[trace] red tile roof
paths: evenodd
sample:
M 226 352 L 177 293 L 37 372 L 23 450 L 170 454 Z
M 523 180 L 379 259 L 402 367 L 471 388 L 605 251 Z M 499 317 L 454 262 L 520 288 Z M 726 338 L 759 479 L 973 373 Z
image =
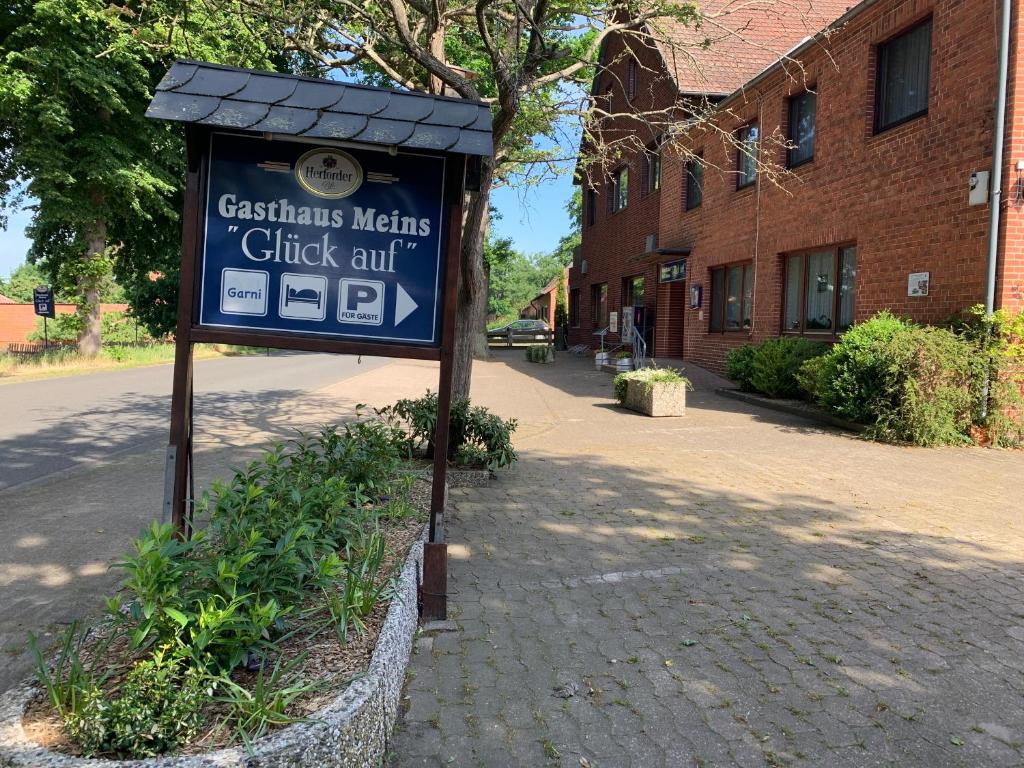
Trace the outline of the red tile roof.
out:
M 856 0 L 706 0 L 697 4 L 702 18 L 698 24 L 688 26 L 673 19 L 660 19 L 650 25 L 669 71 L 674 77 L 681 94 L 728 95 L 770 66 L 808 37 L 814 36 L 856 4 Z
M 4 295 L 0 294 L 0 304 L 15 304 L 20 303 Z

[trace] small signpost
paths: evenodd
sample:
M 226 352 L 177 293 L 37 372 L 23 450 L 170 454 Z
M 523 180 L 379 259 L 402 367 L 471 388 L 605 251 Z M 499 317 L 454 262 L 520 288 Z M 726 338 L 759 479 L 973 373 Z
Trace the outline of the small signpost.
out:
M 170 431 L 165 484 L 164 516 L 185 535 L 192 448 L 192 344 L 198 341 L 301 350 L 439 360 L 440 366 L 429 536 L 424 552 L 422 606 L 424 618 L 446 617 L 447 559 L 443 533 L 456 302 L 466 165 L 492 152 L 489 107 L 475 102 L 184 61 L 175 63 L 158 87 L 147 116 L 186 123 L 188 174 L 184 205 L 182 258 Z
M 48 331 L 47 320 L 55 317 L 55 311 L 53 291 L 51 286 L 47 285 L 40 285 L 33 289 L 33 299 L 35 314 L 44 318 L 44 350 L 48 350 Z

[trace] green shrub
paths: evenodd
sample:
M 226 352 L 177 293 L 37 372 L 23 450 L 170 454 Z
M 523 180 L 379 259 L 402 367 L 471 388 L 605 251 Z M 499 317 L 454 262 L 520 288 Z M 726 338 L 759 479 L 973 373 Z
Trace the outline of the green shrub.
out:
M 830 357 L 828 353 L 805 360 L 795 375 L 795 379 L 802 394 L 808 399 L 817 403 L 822 403 L 822 393 L 828 384 L 831 367 Z
M 726 375 L 744 391 L 754 391 L 751 383 L 752 373 L 752 368 L 755 350 L 754 345 L 745 344 L 728 351 L 725 358 Z
M 473 407 L 467 398 L 453 398 L 450 412 L 448 459 L 457 463 L 470 460 L 474 463 L 481 462 L 491 470 L 512 465 L 518 459 L 511 442 L 511 436 L 517 427 L 516 419 L 504 420 L 482 407 Z M 437 394 L 429 391 L 421 398 L 399 400 L 395 405 L 381 409 L 377 412 L 382 418 L 407 425 L 408 443 L 410 449 L 425 446 L 427 457 L 432 457 L 434 450 L 433 442 L 437 416 Z
M 106 344 L 116 343 L 123 344 L 150 342 L 154 340 L 144 325 L 140 324 L 127 312 L 106 312 L 101 315 L 101 341 Z M 46 322 L 45 337 L 52 342 L 73 342 L 78 339 L 82 326 L 80 316 L 76 313 L 61 313 Z M 29 341 L 44 341 L 44 327 L 43 318 L 37 317 L 35 328 L 28 336 Z
M 85 691 L 80 712 L 68 718 L 66 725 L 71 736 L 77 741 L 86 757 L 104 756 L 141 758 L 155 756 L 175 749 L 195 737 L 201 724 L 201 709 L 209 701 L 212 691 L 203 671 L 189 666 L 179 657 L 158 653 L 151 658 L 136 662 L 120 685 L 116 696 L 111 696 L 96 686 Z
M 822 343 L 794 337 L 768 338 L 754 348 L 749 370 L 749 385 L 753 390 L 772 397 L 787 398 L 800 396 L 802 392 L 796 377 L 802 365 L 808 360 L 819 357 L 827 351 L 828 347 Z
M 620 373 L 615 376 L 613 380 L 613 386 L 614 396 L 620 405 L 625 403 L 629 377 L 635 372 L 630 372 Z
M 79 315 L 74 312 L 69 313 L 58 313 L 54 318 L 46 319 L 44 335 L 44 318 L 37 316 L 35 328 L 28 336 L 28 341 L 44 341 L 44 337 L 50 342 L 75 342 L 79 337 L 82 325 Z
M 972 420 L 972 383 L 976 378 L 978 359 L 974 350 L 948 330 L 930 327 L 915 327 L 897 333 L 881 348 L 885 362 L 885 388 L 876 403 L 877 420 L 869 429 L 873 435 L 882 439 L 926 446 L 969 443 Z
M 1024 312 L 1014 314 L 1002 309 L 987 317 L 983 305 L 977 305 L 956 316 L 949 325 L 958 336 L 978 351 L 978 372 L 972 388 L 974 422 L 985 431 L 992 444 L 1005 447 L 1016 447 L 1024 443 Z
M 928 446 L 969 442 L 979 358 L 975 347 L 947 329 L 918 326 L 885 311 L 845 333 L 829 353 L 819 360 L 804 364 L 799 377 L 802 387 L 835 414 L 868 425 L 868 434 L 878 439 Z
M 914 327 L 909 322 L 896 317 L 886 310 L 862 323 L 855 325 L 845 332 L 820 364 L 815 364 L 808 370 L 814 372 L 816 379 L 813 393 L 818 402 L 839 416 L 858 423 L 869 424 L 874 422 L 876 414 L 875 407 L 888 388 L 885 350 L 888 343 L 895 335 Z
M 688 388 L 692 388 L 691 382 L 676 369 L 649 367 L 640 370 L 621 373 L 615 376 L 613 384 L 615 398 L 621 404 L 625 403 L 628 385 L 629 381 L 639 382 L 648 387 L 656 383 L 667 383 L 682 384 Z

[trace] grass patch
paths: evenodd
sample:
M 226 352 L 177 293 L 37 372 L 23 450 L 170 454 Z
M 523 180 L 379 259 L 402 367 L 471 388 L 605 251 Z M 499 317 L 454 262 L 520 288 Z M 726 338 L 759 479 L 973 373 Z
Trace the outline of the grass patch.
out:
M 16 355 L 0 353 L 0 382 L 16 380 L 27 380 L 174 363 L 175 346 L 172 342 L 142 346 L 110 347 L 102 349 L 99 355 L 90 358 L 81 355 L 74 349 L 57 349 L 38 355 Z M 266 354 L 262 348 L 215 344 L 196 344 L 194 351 L 194 359 L 207 359 L 228 356 Z

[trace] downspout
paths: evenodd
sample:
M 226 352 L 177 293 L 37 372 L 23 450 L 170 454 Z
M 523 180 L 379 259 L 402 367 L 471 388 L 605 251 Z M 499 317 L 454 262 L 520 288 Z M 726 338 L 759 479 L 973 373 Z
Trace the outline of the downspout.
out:
M 1000 221 L 1001 217 L 1002 182 L 1006 106 L 1012 5 L 1012 0 L 1002 0 L 1000 39 L 999 44 L 999 67 L 993 152 L 993 168 L 991 190 L 990 215 L 985 306 L 986 315 L 990 317 L 995 312 L 995 300 Z
M 993 164 L 990 207 L 990 219 L 988 243 L 985 312 L 987 318 L 991 318 L 995 311 L 995 302 L 1000 221 L 1001 217 L 1002 183 L 1005 119 L 1010 42 L 1012 0 L 1002 0 L 999 48 L 999 63 L 993 153 Z M 986 367 L 981 400 L 981 418 L 987 419 L 991 387 L 992 365 L 991 359 Z M 991 333 L 991 323 L 987 323 L 985 347 L 989 346 L 987 336 Z
M 756 174 L 755 203 L 755 218 L 754 247 L 752 267 L 753 273 L 751 303 L 751 318 L 748 332 L 751 342 L 754 337 L 756 317 L 758 274 L 759 262 L 758 264 L 759 244 L 761 185 L 761 175 L 759 168 Z M 759 97 L 758 106 L 758 161 L 760 163 L 763 131 L 763 98 Z

